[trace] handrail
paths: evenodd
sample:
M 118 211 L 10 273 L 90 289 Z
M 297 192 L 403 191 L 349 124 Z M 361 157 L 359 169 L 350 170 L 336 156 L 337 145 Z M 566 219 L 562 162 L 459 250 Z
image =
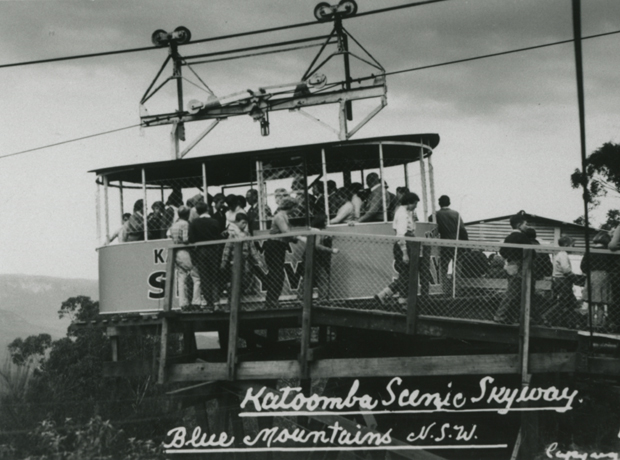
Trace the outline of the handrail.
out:
M 520 244 L 497 242 L 478 242 L 435 238 L 417 237 L 411 237 L 388 235 L 382 235 L 348 232 L 330 232 L 328 229 L 320 231 L 320 235 L 336 237 L 352 237 L 368 239 L 382 240 L 419 242 L 431 246 L 453 247 L 475 249 L 501 248 L 532 249 L 541 253 L 564 251 L 575 254 L 586 254 L 585 248 L 565 247 L 548 245 Z M 234 241 L 262 241 L 272 239 L 279 239 L 289 237 L 305 237 L 319 234 L 317 231 L 303 229 L 303 230 L 296 231 L 272 235 L 273 234 L 262 235 L 242 238 Z M 168 247 L 175 249 L 186 248 L 225 243 L 231 241 L 227 239 L 217 240 L 187 244 L 173 245 Z M 590 248 L 589 252 L 599 254 L 620 255 L 620 253 L 608 250 L 596 249 Z
M 307 237 L 306 243 L 303 272 L 303 296 L 299 297 L 301 308 L 300 320 L 301 334 L 299 361 L 299 378 L 304 379 L 311 375 L 312 353 L 310 340 L 313 323 L 313 307 L 314 269 L 316 245 L 315 240 L 318 235 L 359 239 L 361 244 L 367 244 L 367 240 L 384 241 L 406 241 L 409 248 L 409 266 L 407 272 L 406 303 L 400 311 L 406 322 L 405 332 L 409 334 L 416 334 L 420 317 L 429 317 L 428 311 L 423 310 L 433 303 L 433 293 L 429 292 L 429 280 L 423 278 L 428 270 L 431 253 L 430 248 L 434 245 L 479 248 L 517 248 L 523 250 L 520 272 L 515 276 L 520 287 L 516 288 L 517 294 L 512 297 L 516 319 L 512 321 L 518 323 L 519 347 L 519 366 L 524 380 L 529 373 L 530 341 L 530 320 L 535 317 L 534 292 L 536 287 L 532 272 L 536 268 L 534 254 L 541 249 L 553 251 L 558 250 L 582 253 L 584 251 L 574 248 L 498 243 L 488 244 L 415 237 L 403 237 L 322 231 L 302 230 L 284 234 L 255 236 L 232 240 L 221 240 L 197 243 L 192 245 L 171 245 L 166 270 L 166 311 L 170 309 L 171 289 L 174 285 L 175 269 L 175 252 L 182 249 L 228 243 L 234 244 L 230 294 L 230 311 L 227 344 L 227 375 L 230 380 L 236 379 L 237 361 L 237 345 L 239 334 L 239 320 L 241 311 L 243 248 L 244 241 L 262 241 L 292 237 Z M 163 321 L 159 381 L 165 380 L 165 362 L 166 354 L 164 346 L 168 323 Z M 442 297 L 446 303 L 452 302 L 458 307 L 458 298 Z M 497 290 L 481 299 L 497 299 Z M 596 250 L 591 252 L 603 254 L 614 254 L 610 251 Z M 464 316 L 464 318 L 473 318 L 479 321 L 485 321 L 484 317 Z M 436 313 L 429 316 L 442 316 Z M 456 314 L 455 318 L 463 317 Z M 592 319 L 589 327 L 592 328 Z

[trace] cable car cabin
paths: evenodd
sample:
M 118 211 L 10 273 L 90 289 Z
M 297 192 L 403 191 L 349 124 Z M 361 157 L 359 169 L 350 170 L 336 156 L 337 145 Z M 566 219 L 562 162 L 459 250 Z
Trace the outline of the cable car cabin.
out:
M 329 275 L 333 300 L 373 298 L 379 279 L 391 280 L 395 276 L 391 251 L 392 240 L 379 245 L 351 239 L 356 235 L 394 235 L 391 222 L 396 204 L 396 190 L 405 186 L 420 197 L 416 236 L 431 236 L 436 225 L 426 222 L 429 214 L 435 212 L 431 155 L 439 140 L 438 134 L 418 134 L 366 139 L 217 155 L 205 157 L 122 166 L 96 170 L 98 189 L 98 234 L 103 244 L 99 249 L 100 313 L 160 312 L 164 306 L 168 249 L 173 246 L 169 225 L 178 218 L 179 206 L 207 202 L 210 215 L 223 199 L 250 217 L 246 236 L 253 233 L 254 239 L 244 249 L 254 259 L 244 280 L 242 303 L 264 304 L 266 294 L 278 298 L 281 304 L 298 299 L 304 267 L 302 262 L 306 237 L 287 240 L 282 288 L 270 289 L 270 261 L 265 251 L 265 241 L 257 237 L 269 235 L 274 214 L 284 200 L 296 203 L 287 213 L 292 232 L 308 231 L 317 215 L 327 216 L 327 233 L 344 236 L 332 238 L 331 244 L 339 249 L 337 269 Z M 216 291 L 208 294 L 209 299 L 193 293 L 191 284 L 201 282 L 195 269 L 176 276 L 171 308 L 225 303 L 230 276 L 228 266 L 232 257 L 223 240 L 209 253 L 211 268 L 217 271 Z M 372 215 L 366 215 L 363 199 L 382 183 L 380 208 Z M 122 227 L 121 216 L 135 214 Z M 229 196 L 243 197 L 235 205 Z M 176 268 L 184 266 L 177 253 Z M 233 221 L 237 218 L 234 210 L 227 217 Z M 182 252 L 191 266 L 191 257 Z M 216 218 L 223 220 L 223 213 Z

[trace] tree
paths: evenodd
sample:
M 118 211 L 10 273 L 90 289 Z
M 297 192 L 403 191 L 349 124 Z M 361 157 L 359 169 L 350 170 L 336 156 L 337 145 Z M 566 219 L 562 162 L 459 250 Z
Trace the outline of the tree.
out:
M 52 341 L 50 336 L 43 334 L 17 339 L 10 345 L 11 359 L 14 364 L 22 367 L 37 365 L 25 390 L 19 398 L 7 398 L 0 394 L 0 445 L 7 444 L 14 446 L 21 453 L 32 453 L 32 445 L 27 435 L 17 435 L 9 440 L 3 439 L 2 432 L 32 432 L 45 421 L 54 424 L 60 432 L 68 433 L 68 442 L 74 442 L 71 433 L 77 432 L 67 425 L 69 419 L 75 427 L 88 425 L 95 417 L 122 423 L 124 432 L 129 437 L 150 440 L 162 439 L 169 427 L 177 425 L 176 414 L 167 414 L 169 406 L 163 390 L 155 385 L 152 377 L 114 378 L 103 378 L 103 364 L 111 359 L 111 344 L 102 327 L 91 325 L 90 321 L 98 317 L 99 303 L 85 296 L 75 296 L 63 302 L 58 312 L 60 317 L 68 316 L 73 320 L 87 323 L 76 327 L 75 323 L 69 327 L 66 337 Z M 122 336 L 119 345 L 124 351 L 127 359 L 152 355 L 159 346 L 156 337 Z M 17 414 L 21 417 L 3 417 L 3 412 Z
M 609 142 L 604 144 L 589 155 L 586 161 L 585 172 L 577 168 L 571 176 L 571 184 L 573 188 L 578 188 L 587 183 L 585 197 L 590 208 L 595 210 L 601 203 L 601 199 L 610 195 L 620 199 L 620 144 L 616 144 Z M 614 209 L 607 212 L 607 219 L 602 229 L 611 229 L 616 227 L 620 221 L 620 210 Z M 583 224 L 583 216 L 574 221 Z
M 52 340 L 49 334 L 43 333 L 35 336 L 30 336 L 23 340 L 21 338 L 17 338 L 7 346 L 8 347 L 13 363 L 17 365 L 23 365 L 29 361 L 40 361 L 43 357 L 46 351 L 51 346 Z

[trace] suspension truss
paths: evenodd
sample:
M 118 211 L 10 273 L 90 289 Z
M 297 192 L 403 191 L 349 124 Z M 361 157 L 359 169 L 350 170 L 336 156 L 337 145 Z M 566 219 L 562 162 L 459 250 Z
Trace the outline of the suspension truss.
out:
M 189 42 L 191 35 L 188 29 L 181 27 L 169 34 L 162 30 L 155 31 L 152 37 L 153 43 L 160 47 L 168 46 L 169 53 L 157 74 L 140 101 L 140 118 L 143 127 L 172 125 L 171 140 L 173 158 L 182 158 L 222 121 L 230 117 L 248 115 L 259 122 L 262 136 L 270 135 L 269 112 L 281 110 L 296 111 L 332 131 L 342 140 L 348 140 L 387 105 L 387 88 L 384 67 L 343 27 L 342 20 L 355 14 L 358 6 L 351 0 L 344 0 L 336 5 L 321 3 L 316 6 L 314 13 L 319 22 L 333 22 L 333 28 L 328 35 L 313 37 L 255 46 L 220 52 L 183 56 L 179 52 L 178 47 Z M 219 98 L 191 66 L 211 62 L 295 50 L 312 46 L 321 47 L 299 81 L 244 90 Z M 176 80 L 177 98 L 177 110 L 166 113 L 148 114 L 145 103 L 168 83 Z M 335 128 L 325 123 L 304 110 L 309 107 L 330 104 L 338 104 L 339 127 Z M 206 129 L 181 151 L 180 141 L 185 141 L 185 123 L 202 120 L 212 120 Z M 379 98 L 379 104 L 353 126 L 348 125 L 354 120 L 352 101 Z M 345 76 L 333 82 L 320 72 L 330 61 L 342 55 Z M 197 86 L 206 93 L 206 100 L 190 100 L 185 104 L 183 93 L 183 82 Z M 351 74 L 351 60 L 355 60 L 372 69 L 369 75 L 354 78 Z M 157 84 L 164 70 L 172 61 L 172 75 Z M 190 80 L 182 74 L 185 66 L 199 83 Z M 356 46 L 355 52 L 349 49 L 350 39 Z M 326 49 L 334 46 L 335 50 L 330 53 Z

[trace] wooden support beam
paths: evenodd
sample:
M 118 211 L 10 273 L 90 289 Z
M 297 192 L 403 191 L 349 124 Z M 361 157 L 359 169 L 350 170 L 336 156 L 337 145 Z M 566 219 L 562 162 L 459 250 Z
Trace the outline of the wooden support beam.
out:
M 194 329 L 194 323 L 184 323 L 183 340 L 183 348 L 184 354 L 188 355 L 192 355 L 196 353 L 197 349 L 196 339 Z
M 119 352 L 118 348 L 119 342 L 118 336 L 112 336 L 111 338 L 110 336 L 110 341 L 112 352 L 112 361 L 116 362 L 119 361 Z
M 519 374 L 521 370 L 518 354 L 501 354 L 495 355 L 432 356 L 419 357 L 328 359 L 310 363 L 310 378 L 351 377 L 388 377 L 397 375 L 402 377 L 413 376 L 509 374 Z M 288 378 L 292 375 L 299 375 L 300 369 L 298 360 L 260 361 L 238 363 L 236 371 L 236 380 L 252 380 Z M 170 364 L 168 382 L 219 380 L 226 380 L 228 375 L 227 363 Z M 530 369 L 532 373 L 567 372 L 575 372 L 575 353 L 539 353 L 530 355 Z
M 521 365 L 521 374 L 523 379 L 527 379 L 528 373 L 528 362 L 529 352 L 530 330 L 531 302 L 532 298 L 532 273 L 533 249 L 527 249 L 523 251 L 522 272 L 522 282 L 520 312 L 519 350 Z
M 305 379 L 309 378 L 309 371 L 308 358 L 310 346 L 311 332 L 311 319 L 313 291 L 313 284 L 314 258 L 316 235 L 309 235 L 307 238 L 305 252 L 305 261 L 303 285 L 303 303 L 301 333 L 301 350 L 299 358 L 300 364 L 300 378 Z
M 174 249 L 169 248 L 167 253 L 164 304 L 163 309 L 165 313 L 171 311 L 173 299 L 174 275 L 174 260 L 175 258 Z M 161 320 L 160 347 L 158 374 L 157 380 L 158 384 L 165 384 L 165 371 L 167 355 L 167 351 L 169 327 L 169 322 L 168 318 L 164 316 Z
M 168 318 L 162 318 L 161 332 L 160 339 L 160 347 L 157 384 L 165 384 L 166 374 L 165 372 L 167 355 L 168 333 Z
M 421 242 L 407 242 L 407 249 L 411 248 L 409 256 L 410 257 L 408 287 L 407 310 L 406 333 L 409 334 L 416 334 L 416 330 L 418 314 L 418 296 L 420 265 L 420 258 Z
M 232 277 L 231 284 L 230 317 L 227 357 L 227 380 L 235 380 L 235 370 L 237 358 L 237 347 L 239 328 L 239 314 L 242 283 L 243 256 L 242 252 L 243 248 L 243 242 L 235 242 L 233 249 Z
M 171 312 L 174 294 L 175 264 L 175 252 L 174 248 L 168 248 L 167 252 L 165 285 L 163 310 L 166 312 Z
M 102 366 L 102 375 L 105 377 L 127 377 L 142 376 L 155 375 L 156 373 L 153 366 L 153 362 L 149 359 L 136 359 L 132 360 L 127 360 L 115 362 L 104 362 Z

